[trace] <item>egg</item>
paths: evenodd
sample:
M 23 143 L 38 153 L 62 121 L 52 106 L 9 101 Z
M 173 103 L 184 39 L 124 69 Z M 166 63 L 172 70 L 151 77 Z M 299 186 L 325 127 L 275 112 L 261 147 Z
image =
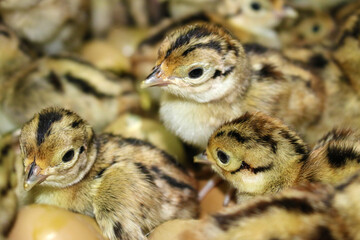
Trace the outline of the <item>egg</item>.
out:
M 105 240 L 101 232 L 94 219 L 88 216 L 83 215 L 70 212 L 60 208 L 46 205 L 30 205 L 21 209 L 18 214 L 14 225 L 10 232 L 8 239 L 11 240 L 65 240 Z

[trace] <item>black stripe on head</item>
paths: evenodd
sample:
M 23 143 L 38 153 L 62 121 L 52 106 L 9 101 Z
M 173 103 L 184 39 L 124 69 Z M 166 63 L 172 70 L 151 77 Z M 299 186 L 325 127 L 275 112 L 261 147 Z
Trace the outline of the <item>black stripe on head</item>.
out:
M 61 81 L 57 75 L 52 71 L 50 71 L 50 72 L 46 78 L 48 81 L 54 88 L 57 92 L 63 92 L 63 87 Z
M 2 35 L 6 37 L 6 38 L 10 38 L 10 36 L 9 32 L 4 30 L 0 30 L 0 35 Z
M 328 160 L 329 163 L 332 168 L 338 168 L 342 167 L 346 164 L 346 160 L 357 160 L 358 163 L 360 163 L 360 155 L 358 152 L 357 153 L 353 147 L 344 147 L 332 146 L 330 145 L 327 150 L 327 154 Z
M 222 136 L 226 133 L 223 131 L 221 131 L 217 133 L 214 138 L 217 138 Z
M 247 112 L 238 118 L 232 121 L 231 122 L 231 123 L 236 124 L 241 124 L 246 122 L 251 119 L 252 115 L 248 112 Z
M 190 40 L 193 38 L 199 39 L 200 38 L 211 35 L 211 32 L 207 29 L 206 28 L 201 26 L 197 26 L 197 27 L 190 29 L 187 33 L 183 34 L 177 38 L 173 44 L 171 45 L 170 49 L 167 50 L 165 58 L 167 58 L 174 50 L 183 46 L 190 43 Z
M 241 136 L 240 133 L 234 130 L 232 130 L 228 132 L 227 135 L 228 137 L 233 138 L 238 142 L 241 143 L 243 143 L 249 140 L 249 138 L 247 137 Z
M 39 114 L 39 119 L 37 133 L 37 145 L 39 146 L 44 141 L 46 134 L 50 129 L 52 124 L 55 122 L 60 121 L 62 118 L 62 114 L 54 110 L 50 110 Z
M 288 140 L 289 140 L 290 144 L 294 146 L 294 149 L 297 154 L 303 155 L 302 159 L 300 161 L 302 162 L 307 160 L 309 152 L 307 146 L 298 142 L 300 140 L 296 138 L 296 137 L 292 135 L 287 131 L 281 130 L 279 133 L 281 136 Z
M 87 94 L 91 94 L 100 99 L 107 98 L 111 98 L 115 97 L 115 96 L 100 92 L 83 79 L 76 77 L 69 73 L 65 74 L 65 77 L 68 82 L 71 83 L 81 90 L 83 92 Z
M 246 208 L 231 214 L 220 214 L 212 215 L 217 224 L 221 229 L 225 231 L 229 229 L 233 224 L 233 223 L 237 222 L 243 218 L 254 217 L 263 214 L 273 207 L 283 209 L 289 212 L 304 214 L 309 215 L 307 214 L 312 214 L 316 211 L 306 199 L 290 198 L 284 197 L 286 198 L 275 199 L 271 201 L 261 201 L 254 204 Z
M 183 52 L 182 56 L 187 56 L 188 54 L 196 49 L 201 48 L 206 48 L 213 49 L 219 53 L 220 54 L 222 50 L 221 44 L 217 41 L 211 41 L 207 43 L 199 43 L 192 46 Z
M 151 170 L 155 172 L 157 176 L 164 180 L 171 186 L 182 190 L 187 189 L 192 190 L 190 191 L 195 191 L 195 189 L 191 186 L 188 184 L 178 180 L 164 173 L 156 166 L 152 166 L 151 169 Z
M 117 239 L 122 239 L 123 230 L 122 226 L 120 222 L 115 222 L 114 227 L 113 225 L 113 230 L 115 235 Z

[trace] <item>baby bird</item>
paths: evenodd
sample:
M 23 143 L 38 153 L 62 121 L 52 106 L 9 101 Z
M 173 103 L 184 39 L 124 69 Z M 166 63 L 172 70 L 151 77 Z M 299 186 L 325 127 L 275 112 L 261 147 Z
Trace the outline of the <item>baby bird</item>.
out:
M 82 117 L 87 119 L 93 125 L 96 130 L 100 130 L 112 121 L 120 114 L 129 110 L 134 110 L 139 108 L 139 98 L 130 79 L 121 79 L 107 72 L 98 69 L 89 63 L 79 58 L 68 56 L 53 56 L 49 57 L 44 57 L 24 67 L 5 82 L 2 89 L 0 89 L 0 108 L 5 116 L 12 120 L 16 125 L 21 126 L 37 112 L 46 107 L 55 106 L 66 107 L 79 113 Z
M 253 114 L 246 113 L 237 119 L 225 124 L 215 131 L 210 139 L 205 153 L 194 160 L 200 161 L 209 160 L 214 171 L 236 188 L 239 202 L 249 199 L 257 195 L 262 195 L 268 193 L 275 193 L 289 187 L 309 182 L 318 182 L 336 184 L 360 170 L 360 165 L 358 161 L 360 154 L 358 148 L 360 137 L 359 132 L 346 129 L 334 130 L 325 136 L 310 153 L 304 141 L 293 131 L 281 121 L 258 112 Z
M 360 75 L 360 71 L 358 67 L 360 63 L 360 49 L 359 45 L 360 29 L 360 9 L 357 9 L 357 11 L 347 18 L 347 20 L 342 24 L 338 38 L 336 43 L 331 50 L 331 51 L 336 62 L 347 77 L 350 81 L 353 87 L 358 93 L 360 90 L 360 83 L 359 79 Z
M 326 12 L 312 11 L 306 10 L 308 11 L 298 11 L 299 15 L 298 18 L 289 20 L 280 30 L 279 35 L 283 46 L 295 46 L 293 45 L 302 46 L 307 46 L 318 43 L 330 45 L 333 40 L 332 36 L 336 30 L 336 26 L 335 22 L 330 14 Z
M 93 129 L 75 113 L 61 108 L 47 108 L 38 113 L 21 128 L 20 143 L 25 168 L 24 187 L 28 192 L 28 199 L 36 203 L 53 205 L 94 217 L 105 235 L 110 239 L 146 239 L 145 235 L 153 228 L 164 221 L 176 218 L 188 218 L 195 217 L 197 208 L 195 185 L 194 179 L 166 153 L 143 141 L 109 134 L 95 135 Z
M 300 137 L 279 120 L 258 112 L 254 114 L 246 113 L 240 117 L 230 122 L 223 125 L 212 134 L 207 147 L 206 152 L 199 156 L 202 159 L 209 161 L 214 171 L 218 173 L 222 178 L 227 180 L 232 186 L 236 188 L 239 202 L 249 199 L 257 195 L 278 192 L 283 189 L 294 185 L 298 178 L 303 163 L 306 159 L 309 151 L 306 145 Z
M 184 141 L 202 148 L 206 147 L 209 136 L 221 125 L 247 112 L 262 111 L 268 114 L 282 119 L 293 127 L 302 132 L 321 117 L 323 105 L 323 88 L 318 78 L 302 68 L 290 62 L 277 51 L 268 49 L 256 44 L 251 44 L 243 46 L 223 28 L 206 24 L 194 24 L 182 28 L 167 36 L 160 47 L 158 59 L 153 71 L 143 83 L 143 87 L 159 86 L 165 91 L 161 99 L 160 116 L 166 127 L 176 134 Z
M 0 1 L 0 11 L 3 21 L 15 31 L 18 35 L 36 45 L 43 52 L 55 54 L 65 50 L 70 50 L 78 47 L 85 33 L 87 21 L 87 14 L 85 10 L 87 9 L 87 1 L 82 0 L 62 1 L 64 0 L 28 1 L 22 1 L 22 4 L 17 1 Z
M 341 240 L 346 239 L 358 239 L 359 235 L 359 206 L 358 202 L 359 186 L 359 177 L 357 177 L 357 183 L 351 183 L 346 193 L 339 193 L 331 187 L 317 184 L 306 185 L 295 189 L 288 189 L 278 194 L 270 196 L 259 196 L 253 200 L 245 203 L 226 208 L 219 212 L 203 218 L 199 220 L 185 220 L 174 222 L 168 222 L 156 229 L 150 237 L 151 240 L 165 239 L 182 240 L 223 240 L 246 239 L 258 240 L 281 239 L 295 239 L 299 240 L 316 239 L 318 240 L 323 239 Z M 342 199 L 343 206 L 339 206 L 337 198 Z M 351 215 L 347 215 L 349 208 L 353 208 Z M 166 233 L 166 237 L 160 238 L 163 234 Z M 349 200 L 349 204 L 345 204 L 345 200 Z M 172 232 L 168 231 L 170 227 L 172 227 Z

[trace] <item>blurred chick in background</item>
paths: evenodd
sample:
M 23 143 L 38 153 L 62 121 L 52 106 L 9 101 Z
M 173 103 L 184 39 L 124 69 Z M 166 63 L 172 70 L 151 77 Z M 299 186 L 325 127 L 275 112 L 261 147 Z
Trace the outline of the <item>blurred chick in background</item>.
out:
M 55 54 L 60 52 L 73 50 L 79 46 L 85 33 L 86 28 L 88 3 L 83 0 L 37 0 L 29 1 L 7 0 L 0 2 L 0 13 L 4 22 L 14 30 L 20 37 L 25 39 L 34 44 L 42 52 L 50 54 Z
M 160 110 L 160 116 L 166 127 L 186 142 L 204 149 L 210 137 L 214 130 L 224 123 L 241 115 L 247 111 L 262 111 L 268 114 L 282 119 L 291 126 L 304 133 L 306 128 L 317 121 L 321 116 L 323 108 L 323 89 L 319 80 L 309 72 L 304 69 L 293 64 L 276 51 L 267 49 L 257 44 L 252 44 L 243 46 L 223 28 L 205 24 L 197 24 L 184 27 L 168 35 L 159 49 L 159 55 L 153 71 L 143 83 L 143 87 L 160 86 L 163 91 Z
M 130 79 L 119 79 L 114 75 L 99 70 L 92 65 L 76 57 L 64 56 L 51 56 L 42 58 L 23 68 L 5 82 L 2 91 L 0 99 L 1 107 L 4 115 L 11 119 L 16 125 L 20 125 L 26 122 L 36 112 L 45 107 L 52 106 L 62 106 L 75 110 L 83 117 L 93 124 L 96 130 L 100 130 L 117 117 L 119 114 L 131 109 L 139 109 L 139 100 L 132 83 Z
M 28 191 L 28 198 L 30 202 L 53 205 L 94 217 L 105 235 L 110 239 L 146 239 L 145 235 L 156 226 L 165 221 L 176 218 L 191 218 L 196 216 L 197 212 L 196 191 L 195 180 L 169 155 L 146 142 L 136 139 L 107 134 L 96 136 L 90 126 L 75 113 L 61 108 L 47 108 L 36 114 L 33 119 L 26 123 L 21 130 L 20 143 L 25 170 L 24 188 Z

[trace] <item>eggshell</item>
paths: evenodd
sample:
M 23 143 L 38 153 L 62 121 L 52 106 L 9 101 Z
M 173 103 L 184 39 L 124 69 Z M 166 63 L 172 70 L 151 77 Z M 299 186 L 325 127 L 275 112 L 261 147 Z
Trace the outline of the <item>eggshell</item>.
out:
M 22 208 L 18 213 L 16 221 L 10 232 L 8 239 L 11 240 L 82 240 L 105 240 L 101 232 L 94 219 L 88 216 L 78 214 L 56 207 L 45 205 L 32 205 Z

